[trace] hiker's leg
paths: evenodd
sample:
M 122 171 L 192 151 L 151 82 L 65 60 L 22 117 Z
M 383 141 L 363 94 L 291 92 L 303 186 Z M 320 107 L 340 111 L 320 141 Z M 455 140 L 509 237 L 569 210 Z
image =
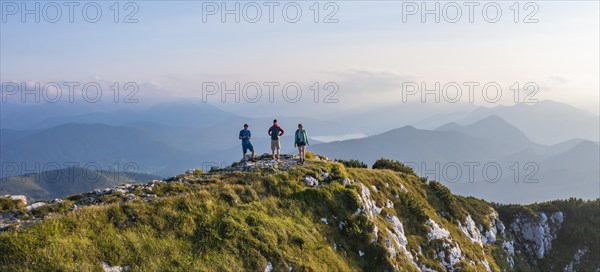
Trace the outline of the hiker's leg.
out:
M 275 160 L 275 152 L 276 148 L 274 142 L 274 140 L 271 140 L 271 145 L 272 155 L 272 159 Z
M 248 149 L 251 153 L 251 155 L 250 160 L 254 160 L 255 155 L 255 151 L 252 145 L 252 144 L 249 143 L 247 146 L 247 151 Z
M 277 151 L 277 160 L 281 159 L 280 158 L 280 151 L 281 147 L 280 142 L 279 140 L 276 140 L 275 145 L 275 147 Z

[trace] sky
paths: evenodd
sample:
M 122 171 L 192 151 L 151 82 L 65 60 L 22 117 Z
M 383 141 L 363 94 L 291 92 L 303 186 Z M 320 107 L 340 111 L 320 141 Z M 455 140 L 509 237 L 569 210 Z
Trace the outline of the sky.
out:
M 69 18 L 69 8 L 59 1 L 54 7 L 38 1 L 2 1 L 0 28 L 0 82 L 81 82 L 101 82 L 105 84 L 134 82 L 139 88 L 138 98 L 142 101 L 159 101 L 177 98 L 200 99 L 227 110 L 267 116 L 270 111 L 290 110 L 290 114 L 309 111 L 321 114 L 343 115 L 350 111 L 374 109 L 410 102 L 436 103 L 434 95 L 426 95 L 422 102 L 422 90 L 432 90 L 440 96 L 440 103 L 455 105 L 452 93 L 461 88 L 460 102 L 482 105 L 529 103 L 548 99 L 570 104 L 595 114 L 599 114 L 599 59 L 599 5 L 597 1 L 555 1 L 533 2 L 528 6 L 523 2 L 479 2 L 473 9 L 471 23 L 465 2 L 342 1 L 334 2 L 298 1 L 288 4 L 285 15 L 283 7 L 289 2 L 246 2 L 154 1 L 130 2 L 98 1 L 98 6 L 87 6 L 87 16 L 83 15 L 84 1 L 73 7 L 73 17 Z M 34 9 L 39 4 L 40 23 L 36 22 L 33 14 L 23 14 L 23 8 Z M 493 93 L 497 85 L 502 88 L 502 96 L 482 95 L 484 85 Z M 423 9 L 434 9 L 437 2 L 440 21 L 436 23 L 435 14 L 426 14 L 422 22 Z M 235 14 L 226 14 L 222 23 L 223 7 L 238 12 L 240 19 L 236 22 Z M 237 91 L 239 102 L 234 95 L 221 96 L 223 89 Z M 468 84 L 474 85 L 473 102 L 469 100 Z M 271 102 L 267 88 L 268 84 L 274 87 Z M 256 85 L 260 85 L 262 96 L 255 95 Z M 269 18 L 269 5 L 273 5 L 272 23 Z M 98 8 L 103 15 L 96 17 L 93 8 Z M 500 9 L 501 17 L 495 17 L 495 7 Z M 220 92 L 210 93 L 216 83 Z M 263 16 L 254 20 L 257 9 Z M 296 17 L 296 7 L 303 13 Z M 482 8 L 487 4 L 487 17 Z M 57 18 L 56 9 L 63 13 Z M 419 92 L 411 93 L 417 85 Z

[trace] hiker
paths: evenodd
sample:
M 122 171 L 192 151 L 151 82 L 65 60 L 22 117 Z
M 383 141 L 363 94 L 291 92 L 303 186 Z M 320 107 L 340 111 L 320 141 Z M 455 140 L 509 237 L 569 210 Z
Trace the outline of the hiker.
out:
M 299 124 L 297 129 L 295 133 L 295 136 L 294 147 L 298 147 L 299 152 L 300 162 L 303 163 L 305 162 L 305 155 L 306 145 L 309 145 L 308 137 L 306 132 L 303 128 L 303 124 Z
M 271 141 L 272 159 L 275 160 L 279 160 L 280 158 L 280 151 L 281 147 L 279 139 L 279 137 L 283 135 L 284 134 L 284 130 L 280 127 L 278 126 L 278 122 L 276 118 L 274 121 L 273 119 L 273 124 L 274 125 L 269 128 L 268 133 L 271 137 Z M 277 157 L 275 157 L 275 153 L 277 153 Z
M 249 129 L 248 128 L 248 124 L 243 125 L 244 129 L 239 132 L 239 137 L 242 141 L 242 145 L 243 155 L 242 161 L 246 161 L 246 154 L 249 149 L 252 153 L 251 160 L 255 162 L 255 152 L 252 145 L 250 141 L 251 137 L 251 133 Z

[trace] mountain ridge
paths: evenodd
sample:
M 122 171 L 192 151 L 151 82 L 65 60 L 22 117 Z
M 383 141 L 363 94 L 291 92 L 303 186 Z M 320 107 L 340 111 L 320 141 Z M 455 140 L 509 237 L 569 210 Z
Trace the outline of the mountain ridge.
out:
M 352 167 L 350 162 L 333 162 L 322 156 L 310 154 L 307 163 L 300 166 L 293 156 L 285 155 L 280 162 L 272 162 L 265 155 L 256 162 L 242 162 L 207 172 L 191 171 L 165 180 L 136 185 L 126 185 L 75 195 L 54 202 L 21 206 L 20 223 L 6 224 L 6 213 L 0 212 L 4 231 L 0 236 L 0 268 L 68 270 L 97 270 L 109 267 L 134 271 L 161 268 L 184 271 L 196 270 L 329 271 L 518 271 L 592 270 L 600 267 L 600 262 L 593 257 L 599 253 L 597 232 L 593 231 L 599 214 L 598 201 L 567 200 L 529 205 L 500 205 L 473 198 L 456 196 L 440 183 L 416 176 L 411 170 L 398 162 L 381 160 L 370 169 Z M 20 201 L 0 198 L 4 207 L 8 201 Z M 587 237 L 577 235 L 586 230 Z

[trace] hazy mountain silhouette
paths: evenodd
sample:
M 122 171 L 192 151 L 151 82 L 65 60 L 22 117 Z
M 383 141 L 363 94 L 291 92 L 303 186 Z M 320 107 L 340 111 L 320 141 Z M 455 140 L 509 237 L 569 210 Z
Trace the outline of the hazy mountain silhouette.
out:
M 532 105 L 520 104 L 508 107 L 506 106 L 499 106 L 491 108 L 481 107 L 473 111 L 467 116 L 457 121 L 461 124 L 469 124 L 487 117 L 493 115 L 500 117 L 521 130 L 533 141 L 542 144 L 555 144 L 575 138 L 581 138 L 594 141 L 598 141 L 599 137 L 600 124 L 600 120 L 598 116 L 563 103 L 546 100 Z
M 485 139 L 479 138 L 455 131 L 434 131 L 418 129 L 411 126 L 407 126 L 402 128 L 392 130 L 378 135 L 370 136 L 365 138 L 319 144 L 311 148 L 318 153 L 327 154 L 336 158 L 345 159 L 353 159 L 358 154 L 369 164 L 382 157 L 392 158 L 407 162 L 447 162 L 460 160 L 466 158 L 476 161 L 487 160 L 492 159 L 494 154 L 493 149 Z
M 349 159 L 360 157 L 369 164 L 382 157 L 400 160 L 416 168 L 415 172 L 441 181 L 458 193 L 465 195 L 470 195 L 500 202 L 530 202 L 569 197 L 598 198 L 599 166 L 598 157 L 599 151 L 597 143 L 584 140 L 572 140 L 550 146 L 540 145 L 529 140 L 524 133 L 497 116 L 491 116 L 466 126 L 450 123 L 432 131 L 406 127 L 381 134 L 360 139 L 319 144 L 311 148 L 317 152 L 341 159 Z M 486 164 L 499 167 L 501 172 L 497 177 L 494 168 L 483 170 Z M 471 174 L 464 163 L 479 163 Z M 460 166 L 461 174 L 457 181 L 454 169 L 456 165 Z
M 528 139 L 526 135 L 517 128 L 496 115 L 492 115 L 467 126 L 463 126 L 453 122 L 442 126 L 436 129 L 439 131 L 457 131 L 469 135 L 485 139 L 489 141 L 489 145 L 493 148 L 497 155 L 495 156 L 501 156 L 510 154 L 528 148 L 536 147 L 538 145 Z
M 154 173 L 163 173 L 173 171 L 169 168 L 192 158 L 184 151 L 176 149 L 159 141 L 151 135 L 139 129 L 110 126 L 103 124 L 69 124 L 55 127 L 25 136 L 2 146 L 0 153 L 1 163 L 24 163 L 30 169 L 34 169 L 38 164 L 42 171 L 45 165 L 56 163 L 60 164 L 77 162 L 82 164 L 91 163 L 100 165 L 103 169 L 107 169 L 115 164 L 123 165 L 127 163 L 134 163 L 139 166 L 141 172 Z M 3 177 L 7 173 L 2 173 Z
M 190 101 L 175 101 L 162 103 L 147 107 L 137 106 L 139 109 L 119 109 L 108 111 L 98 111 L 90 112 L 82 111 L 74 112 L 65 110 L 66 106 L 60 105 L 41 105 L 28 107 L 29 110 L 34 110 L 35 118 L 30 112 L 20 111 L 1 120 L 4 122 L 3 128 L 49 128 L 55 126 L 71 123 L 79 123 L 90 124 L 101 123 L 109 125 L 124 125 L 130 123 L 136 123 L 140 124 L 149 123 L 162 124 L 172 126 L 188 127 L 195 128 L 204 127 L 218 123 L 233 115 L 206 103 Z

